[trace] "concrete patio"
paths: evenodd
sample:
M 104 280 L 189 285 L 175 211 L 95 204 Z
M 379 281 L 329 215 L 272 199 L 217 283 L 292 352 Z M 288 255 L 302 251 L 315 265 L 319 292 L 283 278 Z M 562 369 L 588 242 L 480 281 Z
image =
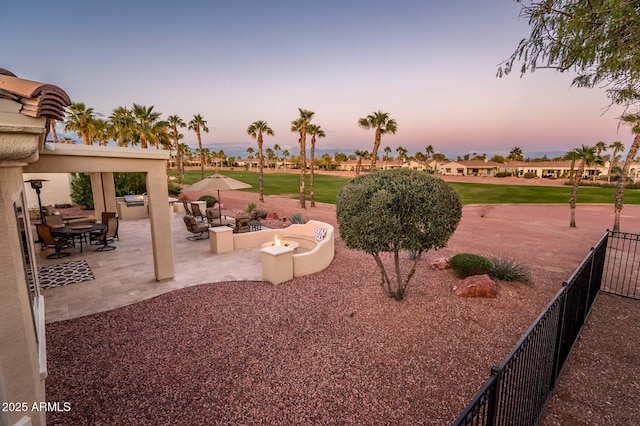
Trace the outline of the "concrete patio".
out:
M 46 259 L 51 250 L 40 252 L 36 244 L 37 267 L 42 266 L 85 259 L 95 276 L 94 280 L 43 290 L 46 323 L 79 317 L 120 307 L 148 299 L 173 290 L 201 284 L 228 281 L 261 281 L 260 249 L 248 249 L 222 254 L 215 254 L 210 251 L 209 239 L 192 241 L 185 239 L 191 235 L 186 229 L 181 214 L 175 214 L 171 223 L 173 246 L 175 261 L 175 278 L 159 282 L 155 280 L 151 244 L 151 236 L 149 219 L 143 219 L 120 221 L 118 234 L 121 240 L 115 242 L 116 250 L 103 252 L 95 252 L 96 246 L 87 246 L 81 254 L 78 248 L 68 250 L 72 255 L 59 259 Z

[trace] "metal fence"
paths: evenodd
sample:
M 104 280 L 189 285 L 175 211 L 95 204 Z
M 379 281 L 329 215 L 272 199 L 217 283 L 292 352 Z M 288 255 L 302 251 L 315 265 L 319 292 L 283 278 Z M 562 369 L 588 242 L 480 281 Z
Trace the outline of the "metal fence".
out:
M 622 296 L 636 299 L 640 299 L 640 275 L 639 271 L 640 261 L 640 254 L 638 254 L 638 250 L 640 242 L 640 235 L 620 232 L 615 232 L 611 231 L 609 234 L 609 242 L 607 248 L 605 267 L 601 291 Z
M 499 367 L 492 367 L 490 377 L 453 425 L 533 425 L 537 424 L 559 376 L 583 326 L 598 293 L 602 280 L 610 233 L 608 231 L 591 251 L 586 258 L 527 331 Z M 620 272 L 618 266 L 614 275 Z

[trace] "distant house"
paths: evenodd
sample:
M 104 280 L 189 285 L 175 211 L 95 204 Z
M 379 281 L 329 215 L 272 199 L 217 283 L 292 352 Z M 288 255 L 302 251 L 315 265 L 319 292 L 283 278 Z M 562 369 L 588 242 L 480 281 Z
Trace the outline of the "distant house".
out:
M 437 165 L 438 174 L 450 176 L 495 176 L 500 169 L 504 169 L 504 164 L 486 160 L 466 160 L 462 161 L 452 161 Z
M 508 172 L 516 172 L 517 176 L 524 176 L 525 173 L 531 173 L 540 178 L 568 178 L 571 172 L 571 161 L 558 161 L 530 162 L 519 161 L 507 163 Z M 609 173 L 610 162 L 607 162 L 603 165 L 592 165 L 586 166 L 583 178 L 592 178 L 601 175 L 605 175 Z M 577 171 L 580 165 L 579 161 L 574 162 L 574 170 Z

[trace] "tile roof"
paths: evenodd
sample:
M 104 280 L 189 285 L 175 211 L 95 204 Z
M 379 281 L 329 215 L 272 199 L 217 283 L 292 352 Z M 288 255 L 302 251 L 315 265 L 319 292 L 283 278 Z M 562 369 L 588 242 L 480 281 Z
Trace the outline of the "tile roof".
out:
M 10 99 L 23 105 L 19 113 L 31 117 L 45 117 L 62 121 L 64 118 L 66 107 L 71 104 L 70 98 L 65 91 L 56 86 L 18 78 L 8 70 L 0 68 L 0 98 Z

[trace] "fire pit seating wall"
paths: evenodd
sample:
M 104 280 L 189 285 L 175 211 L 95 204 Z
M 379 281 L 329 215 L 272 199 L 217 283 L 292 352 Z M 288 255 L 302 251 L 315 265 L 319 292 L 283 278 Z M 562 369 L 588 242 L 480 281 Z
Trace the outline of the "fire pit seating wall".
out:
M 335 253 L 334 244 L 334 228 L 327 223 L 311 220 L 304 224 L 294 224 L 284 229 L 270 229 L 232 235 L 230 227 L 218 227 L 210 228 L 210 238 L 211 250 L 216 253 L 252 248 L 258 248 L 266 243 L 274 241 L 276 236 L 281 240 L 298 243 L 300 253 L 294 252 L 292 257 L 293 265 L 293 276 L 297 277 L 319 272 L 327 268 L 333 259 Z

